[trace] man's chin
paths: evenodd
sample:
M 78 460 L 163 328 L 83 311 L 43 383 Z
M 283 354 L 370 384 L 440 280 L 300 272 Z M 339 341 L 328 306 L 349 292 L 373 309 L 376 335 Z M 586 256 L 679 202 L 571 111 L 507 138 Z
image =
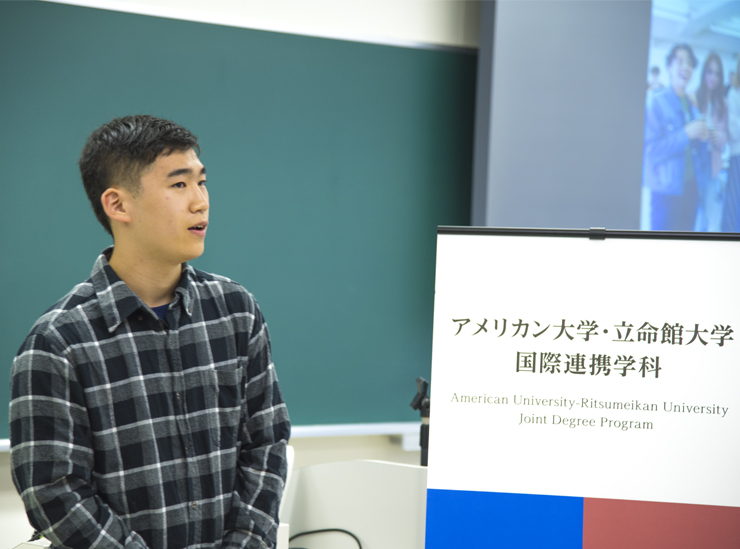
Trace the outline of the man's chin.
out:
M 182 261 L 184 262 L 182 263 L 191 261 L 198 258 L 203 255 L 204 251 L 205 251 L 203 246 L 200 250 L 194 250 L 189 254 L 185 257 L 187 258 Z

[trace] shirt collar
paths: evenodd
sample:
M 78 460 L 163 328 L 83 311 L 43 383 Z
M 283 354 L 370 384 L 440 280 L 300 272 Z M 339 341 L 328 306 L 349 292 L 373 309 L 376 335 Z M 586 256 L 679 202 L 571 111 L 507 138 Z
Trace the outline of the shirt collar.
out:
M 112 255 L 113 247 L 112 245 L 101 252 L 92 269 L 91 278 L 92 284 L 100 305 L 109 332 L 113 332 L 130 315 L 146 305 L 120 278 L 110 266 L 107 259 Z M 184 262 L 181 278 L 175 290 L 175 297 L 174 302 L 181 301 L 183 312 L 189 316 L 192 316 L 195 287 L 195 273 L 193 268 Z
M 189 316 L 192 316 L 193 312 L 193 305 L 195 301 L 196 286 L 195 281 L 196 280 L 195 271 L 189 264 L 183 262 L 183 271 L 179 282 L 175 290 L 176 298 L 179 295 L 182 301 L 183 309 L 184 313 Z

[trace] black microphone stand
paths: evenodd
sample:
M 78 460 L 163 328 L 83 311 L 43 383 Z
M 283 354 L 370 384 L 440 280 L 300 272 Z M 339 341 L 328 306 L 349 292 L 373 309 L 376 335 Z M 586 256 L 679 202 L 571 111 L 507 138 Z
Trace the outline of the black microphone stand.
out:
M 420 430 L 421 466 L 427 466 L 428 462 L 429 428 L 430 399 L 427 395 L 429 384 L 423 377 L 416 378 L 417 389 L 417 393 L 410 405 L 415 410 L 419 410 L 422 422 Z

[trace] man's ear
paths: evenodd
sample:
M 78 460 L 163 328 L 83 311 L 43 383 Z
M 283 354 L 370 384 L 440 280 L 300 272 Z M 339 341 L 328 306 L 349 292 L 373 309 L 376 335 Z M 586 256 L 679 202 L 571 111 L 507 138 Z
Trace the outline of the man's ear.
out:
M 101 195 L 101 204 L 106 214 L 112 221 L 116 221 L 126 223 L 131 221 L 130 213 L 128 210 L 128 205 L 131 195 L 124 189 L 116 187 L 110 187 Z

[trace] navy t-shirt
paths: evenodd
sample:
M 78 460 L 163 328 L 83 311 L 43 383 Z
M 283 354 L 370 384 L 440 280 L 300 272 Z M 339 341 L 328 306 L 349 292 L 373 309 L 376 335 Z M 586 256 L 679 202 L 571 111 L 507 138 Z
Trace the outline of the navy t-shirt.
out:
M 155 307 L 152 307 L 152 309 L 157 315 L 160 319 L 164 321 L 166 320 L 166 316 L 167 310 L 170 304 L 169 303 L 167 304 Z

